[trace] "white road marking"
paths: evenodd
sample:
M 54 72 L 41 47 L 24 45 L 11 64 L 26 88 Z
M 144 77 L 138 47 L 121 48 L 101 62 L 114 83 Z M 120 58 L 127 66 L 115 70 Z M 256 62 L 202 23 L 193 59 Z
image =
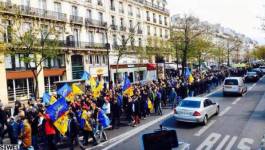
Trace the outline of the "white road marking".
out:
M 227 141 L 229 140 L 230 136 L 231 135 L 226 135 L 224 139 L 221 141 L 216 149 L 217 150 L 222 150 Z
M 224 136 L 221 134 L 213 132 L 198 146 L 196 150 L 208 150 L 212 149 L 217 150 L 231 150 L 234 146 L 234 148 L 237 147 L 237 149 L 242 150 L 250 150 L 252 145 L 254 144 L 254 140 L 253 139 L 245 138 L 239 139 L 237 136 L 225 135 Z M 238 145 L 234 145 L 237 143 L 238 141 Z M 217 146 L 216 148 L 214 147 Z M 221 142 L 218 142 L 219 141 Z
M 233 136 L 231 140 L 229 142 L 225 150 L 231 150 L 233 145 L 234 145 L 238 137 L 237 136 Z
M 206 130 L 207 132 L 207 128 L 208 130 L 216 121 L 217 120 L 213 120 L 211 121 L 205 126 L 201 128 L 198 132 L 193 135 L 195 136 L 201 136 Z
M 254 140 L 252 139 L 246 138 L 245 138 L 241 139 L 241 140 L 237 147 L 239 150 L 251 150 L 251 145 L 255 144 L 254 143 Z
M 221 134 L 215 133 L 211 133 L 204 141 L 201 145 L 198 145 L 200 146 L 195 149 L 197 150 L 211 150 L 216 142 L 218 141 L 221 136 Z
M 236 99 L 232 104 L 234 105 L 238 103 L 241 99 L 240 97 Z
M 170 113 L 159 118 L 150 122 L 140 126 L 128 132 L 126 132 L 118 136 L 113 138 L 106 142 L 101 143 L 98 145 L 96 147 L 104 146 L 105 144 L 109 144 L 111 145 L 109 145 L 103 149 L 101 150 L 106 150 L 110 149 L 126 140 L 138 133 L 151 126 L 156 123 L 161 121 L 165 119 L 171 115 L 174 114 L 172 113 L 174 112 Z M 91 147 L 93 148 L 87 148 L 90 149 L 94 149 L 95 147 Z M 110 144 L 111 142 L 112 144 Z
M 233 107 L 229 106 L 223 110 L 218 116 L 220 117 L 227 113 L 227 112 Z
M 212 92 L 204 96 L 207 97 L 208 97 L 213 94 L 219 91 L 219 89 L 220 91 L 222 87 L 220 87 L 218 88 Z

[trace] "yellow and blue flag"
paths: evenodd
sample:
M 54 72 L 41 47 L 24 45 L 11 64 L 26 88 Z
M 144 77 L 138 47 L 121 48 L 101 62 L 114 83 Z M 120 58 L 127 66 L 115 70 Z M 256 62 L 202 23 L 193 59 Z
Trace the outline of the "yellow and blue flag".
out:
M 85 70 L 81 78 L 83 80 L 89 80 L 90 78 L 90 74 L 87 72 Z
M 84 93 L 76 84 L 72 84 L 72 93 L 75 95 L 80 95 Z
M 97 86 L 97 84 L 94 78 L 94 77 L 91 76 L 88 82 L 92 90 L 93 91 Z
M 96 88 L 92 89 L 93 94 L 94 98 L 98 98 L 100 95 L 103 88 L 103 82 L 100 82 Z
M 188 67 L 186 68 L 185 69 L 185 74 L 184 74 L 186 79 L 187 79 L 189 83 L 193 83 L 194 81 L 194 79 L 191 72 L 190 71 Z
M 72 91 L 71 87 L 67 84 L 63 84 L 65 85 L 63 86 L 58 90 L 57 89 L 57 94 L 63 97 L 66 97 L 71 91 L 72 93 Z
M 55 102 L 55 103 L 51 105 L 47 108 L 46 112 L 50 117 L 53 122 L 55 121 L 67 111 L 68 111 L 69 106 L 68 105 L 64 97 L 63 97 L 59 99 Z
M 69 119 L 68 116 L 68 112 L 65 113 L 61 116 L 53 123 L 54 125 L 62 135 L 65 135 L 66 131 L 67 133 Z
M 124 82 L 124 84 L 122 90 L 123 90 L 123 94 L 125 94 L 129 96 L 133 96 L 133 89 L 130 82 L 129 78 L 126 76 Z
M 64 98 L 69 102 L 74 102 L 75 96 L 76 95 L 72 92 L 71 92 Z
M 43 95 L 42 99 L 44 104 L 46 105 L 50 105 L 54 103 L 57 99 L 53 96 L 52 96 L 45 92 Z

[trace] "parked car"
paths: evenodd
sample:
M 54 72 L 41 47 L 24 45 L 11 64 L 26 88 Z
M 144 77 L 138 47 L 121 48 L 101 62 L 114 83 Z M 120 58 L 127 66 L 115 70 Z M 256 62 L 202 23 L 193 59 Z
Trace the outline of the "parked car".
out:
M 256 72 L 259 77 L 262 77 L 263 75 L 263 73 L 261 69 L 259 68 L 255 68 L 250 71 L 252 72 Z
M 185 122 L 197 123 L 201 123 L 204 125 L 206 125 L 208 123 L 208 119 L 212 117 L 213 116 L 218 114 L 220 109 L 219 108 L 219 104 L 218 104 L 207 98 L 201 97 L 188 97 L 181 101 L 179 105 L 174 109 L 174 116 L 176 120 L 176 121 Z
M 246 76 L 245 77 L 245 81 L 248 82 L 255 82 L 259 80 L 259 76 L 258 76 L 257 72 L 247 72 Z
M 247 92 L 247 87 L 244 82 L 242 77 L 228 77 L 226 78 L 225 78 L 223 86 L 223 95 L 226 96 L 229 94 L 236 94 L 241 96 L 245 93 Z
M 265 74 L 265 66 L 261 66 L 259 67 L 263 74 Z

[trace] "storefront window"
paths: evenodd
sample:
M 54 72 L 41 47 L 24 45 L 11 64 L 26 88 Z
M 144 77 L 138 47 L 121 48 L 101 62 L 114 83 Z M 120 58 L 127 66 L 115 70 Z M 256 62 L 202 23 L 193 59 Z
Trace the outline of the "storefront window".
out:
M 56 90 L 56 84 L 55 86 L 54 82 L 59 81 L 60 81 L 61 77 L 62 76 L 51 76 L 49 77 L 45 77 L 45 91 L 48 92 L 55 92 Z
M 33 79 L 31 78 L 25 78 L 27 79 L 23 79 L 9 80 L 7 81 L 8 93 L 9 100 L 13 101 L 14 100 L 18 99 L 22 99 L 24 100 L 29 99 L 32 94 L 33 94 L 34 90 Z

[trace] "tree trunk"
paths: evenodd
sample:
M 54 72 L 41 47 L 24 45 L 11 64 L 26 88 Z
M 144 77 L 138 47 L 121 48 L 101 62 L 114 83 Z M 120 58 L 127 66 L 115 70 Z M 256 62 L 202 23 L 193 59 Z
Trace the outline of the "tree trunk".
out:
M 187 41 L 185 41 L 185 46 L 183 50 L 182 66 L 182 76 L 186 75 L 185 74 L 185 71 L 184 73 L 186 66 L 187 68 L 187 58 L 188 46 L 189 42 Z
M 31 71 L 32 71 L 35 83 L 34 92 L 33 91 L 35 99 L 37 99 L 39 97 L 38 86 L 39 82 L 38 84 L 38 78 L 37 80 L 38 75 L 36 74 L 35 69 L 31 69 Z
M 176 45 L 176 61 L 177 67 L 177 71 L 179 71 L 179 58 L 178 49 Z
M 227 54 L 227 66 L 231 67 L 230 66 L 230 51 L 228 47 Z

